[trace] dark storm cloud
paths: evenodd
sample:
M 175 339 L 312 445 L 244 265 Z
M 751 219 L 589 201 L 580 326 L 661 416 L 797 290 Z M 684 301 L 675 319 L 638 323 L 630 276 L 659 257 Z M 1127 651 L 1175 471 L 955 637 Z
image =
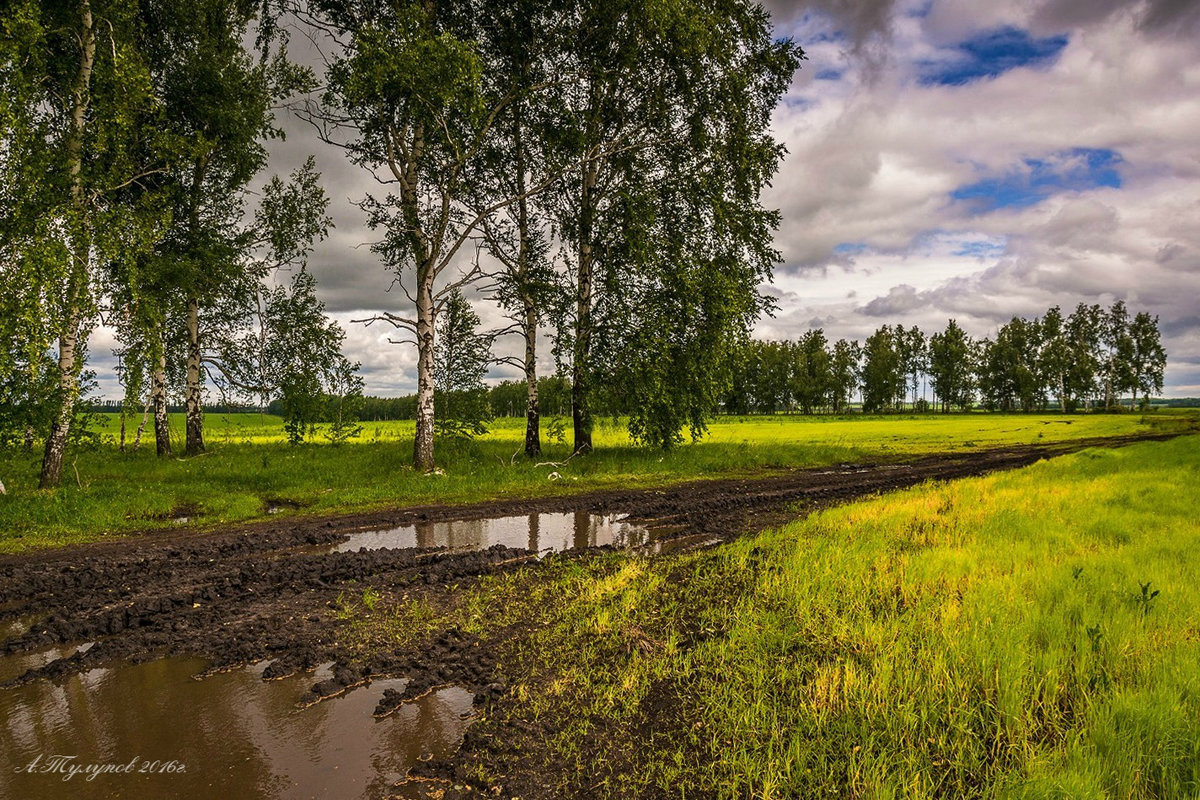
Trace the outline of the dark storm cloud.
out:
M 903 317 L 909 312 L 922 306 L 925 302 L 918 294 L 915 288 L 906 284 L 901 284 L 890 289 L 887 295 L 875 298 L 860 308 L 861 313 L 872 317 L 883 318 L 888 321 Z
M 1127 0 L 1090 0 L 1083 2 L 1076 0 L 1050 0 L 1039 7 L 1032 17 L 1033 23 L 1042 29 L 1051 28 L 1059 29 L 1089 26 L 1103 22 L 1119 11 L 1129 11 L 1133 13 L 1139 28 L 1145 32 L 1176 36 L 1188 36 L 1200 33 L 1200 4 L 1193 0 L 1150 0 L 1146 2 L 1131 2 Z
M 1190 36 L 1200 33 L 1200 4 L 1193 0 L 1152 0 L 1140 19 L 1140 27 L 1148 31 Z
M 777 27 L 785 31 L 797 20 L 807 13 L 822 13 L 834 19 L 840 30 L 857 44 L 877 35 L 886 35 L 890 30 L 896 4 L 895 0 L 815 0 L 811 2 L 797 2 L 786 0 L 766 0 L 765 5 L 776 22 Z

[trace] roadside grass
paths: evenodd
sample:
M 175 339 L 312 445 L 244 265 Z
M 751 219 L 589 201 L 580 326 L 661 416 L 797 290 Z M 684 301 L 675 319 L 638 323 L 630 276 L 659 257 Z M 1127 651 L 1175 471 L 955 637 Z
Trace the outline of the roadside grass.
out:
M 986 414 L 835 418 L 793 416 L 717 418 L 706 439 L 668 452 L 632 446 L 621 423 L 603 419 L 596 430 L 596 453 L 566 461 L 570 445 L 547 437 L 542 466 L 523 458 L 523 419 L 497 419 L 488 434 L 472 442 L 443 442 L 439 447 L 439 461 L 445 475 L 427 476 L 410 469 L 412 422 L 366 422 L 361 439 L 337 447 L 324 442 L 293 446 L 286 444 L 281 419 L 264 415 L 208 415 L 208 453 L 194 458 L 155 458 L 152 440 L 144 439 L 138 452 L 120 453 L 116 445 L 117 416 L 105 415 L 101 445 L 69 454 L 58 491 L 36 489 L 40 453 L 16 449 L 0 450 L 0 476 L 9 492 L 0 498 L 0 553 L 79 542 L 170 525 L 210 525 L 266 518 L 272 509 L 280 514 L 317 514 L 436 503 L 461 503 L 516 496 L 532 497 L 599 489 L 645 487 L 698 478 L 856 461 L 897 459 L 924 453 L 1138 433 L 1154 427 L 1196 424 L 1195 415 L 1159 412 L 1149 415 L 998 415 Z M 175 435 L 182 432 L 182 418 L 172 419 Z
M 609 796 L 830 797 L 1194 798 L 1200 796 L 1200 559 L 1200 436 L 1114 449 L 1091 449 L 994 476 L 924 486 L 820 512 L 795 523 L 701 553 L 653 558 L 603 554 L 583 559 L 553 558 L 540 568 L 484 579 L 438 615 L 416 600 L 350 613 L 365 642 L 395 645 L 444 626 L 458 626 L 483 635 L 522 631 L 501 638 L 501 668 L 515 703 L 499 712 L 540 732 L 521 740 L 523 762 L 560 780 L 559 791 Z M 487 787 L 503 779 L 484 762 L 472 766 L 474 778 Z

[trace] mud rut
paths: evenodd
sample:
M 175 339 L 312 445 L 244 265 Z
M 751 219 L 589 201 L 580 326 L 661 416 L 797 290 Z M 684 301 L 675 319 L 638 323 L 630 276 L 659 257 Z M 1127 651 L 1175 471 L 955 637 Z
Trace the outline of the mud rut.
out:
M 276 659 L 263 677 L 280 677 L 330 661 L 336 662 L 333 677 L 314 685 L 306 702 L 334 695 L 372 675 L 397 675 L 410 678 L 403 694 L 391 692 L 380 701 L 380 715 L 436 686 L 453 683 L 477 693 L 479 703 L 502 696 L 505 687 L 493 682 L 494 655 L 469 636 L 451 630 L 416 652 L 379 653 L 366 663 L 349 663 L 339 639 L 338 596 L 372 587 L 427 596 L 451 592 L 477 576 L 536 564 L 535 553 L 498 546 L 474 553 L 415 549 L 320 553 L 313 548 L 343 542 L 350 532 L 416 523 L 568 511 L 629 515 L 630 520 L 670 526 L 678 535 L 706 545 L 795 518 L 809 510 L 932 480 L 946 480 L 1013 468 L 1090 446 L 1117 446 L 1171 435 L 1155 435 L 1116 439 L 1088 440 L 921 457 L 897 464 L 845 464 L 756 478 L 698 481 L 655 490 L 609 491 L 564 497 L 422 508 L 311 520 L 279 520 L 208 532 L 162 531 L 124 540 L 0 558 L 0 627 L 16 619 L 36 620 L 27 632 L 0 643 L 0 656 L 14 656 L 50 647 L 96 642 L 84 651 L 30 670 L 7 685 L 43 678 L 54 679 L 118 659 L 136 662 L 167 656 L 199 656 L 212 660 L 212 672 L 264 659 Z

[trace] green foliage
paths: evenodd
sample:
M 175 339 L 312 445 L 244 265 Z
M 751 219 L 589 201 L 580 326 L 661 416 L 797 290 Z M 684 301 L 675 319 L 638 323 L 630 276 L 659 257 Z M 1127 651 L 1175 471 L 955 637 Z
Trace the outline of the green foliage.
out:
M 970 407 L 974 393 L 974 344 L 954 319 L 950 319 L 944 332 L 935 333 L 929 340 L 929 372 L 935 395 L 941 400 L 943 412 L 953 407 L 965 410 Z
M 1166 362 L 1166 352 L 1161 343 L 1157 317 L 1151 317 L 1147 312 L 1139 312 L 1134 317 L 1129 330 L 1130 346 L 1129 354 L 1130 360 L 1127 372 L 1129 379 L 1128 387 L 1135 395 L 1140 392 L 1144 400 L 1163 390 L 1163 375 Z
M 36 400 L 52 404 L 49 429 L 37 432 L 46 439 L 41 482 L 48 488 L 58 484 L 75 408 L 78 403 L 88 337 L 98 321 L 104 290 L 104 267 L 128 263 L 146 251 L 162 223 L 162 210 L 140 201 L 130 187 L 159 169 L 164 148 L 162 132 L 139 124 L 159 106 L 152 90 L 151 69 L 140 38 L 139 4 L 133 0 L 65 2 L 13 2 L 0 9 L 4 43 L 0 51 L 0 129 L 4 143 L 0 155 L 0 263 L 5 264 L 0 289 L 13 291 L 0 318 L 0 352 L 23 351 L 25 366 L 38 361 L 57 339 L 60 353 L 53 363 L 55 392 Z M 18 365 L 0 357 L 0 380 Z M 27 375 L 26 387 L 35 391 L 42 385 L 35 375 Z M 27 421 L 45 422 L 28 413 Z
M 1039 320 L 1029 321 L 1015 317 L 999 329 L 995 342 L 986 339 L 981 342 L 979 370 L 979 385 L 986 407 L 1008 411 L 1019 409 L 1029 411 L 1044 404 L 1045 392 L 1039 377 L 1037 358 L 1040 330 Z
M 830 401 L 835 413 L 847 413 L 851 400 L 860 381 L 860 364 L 862 356 L 861 348 L 857 342 L 848 341 L 843 339 L 835 343 L 830 359 Z
M 370 18 L 354 18 L 330 9 L 331 19 L 351 36 L 351 46 L 328 67 L 328 89 L 324 94 L 325 118 L 346 129 L 352 140 L 346 145 L 354 162 L 372 170 L 411 170 L 397 193 L 364 200 L 370 226 L 384 230 L 383 239 L 372 246 L 384 259 L 386 266 L 400 275 L 427 261 L 431 248 L 439 248 L 458 237 L 462 221 L 457 206 L 447 211 L 440 203 L 444 197 L 452 207 L 463 190 L 456 178 L 465 166 L 466 153 L 475 152 L 489 103 L 483 88 L 483 65 L 470 38 L 469 13 L 460 13 L 449 3 L 400 2 L 379 8 Z
M 435 429 L 441 437 L 470 438 L 487 432 L 486 424 L 491 418 L 487 391 L 483 384 L 483 377 L 491 360 L 490 339 L 478 333 L 480 319 L 460 290 L 456 290 L 448 296 L 440 314 L 435 345 Z
M 337 324 L 325 316 L 323 303 L 316 296 L 315 279 L 304 269 L 293 276 L 290 290 L 278 286 L 267 294 L 261 337 L 250 336 L 244 344 L 249 347 L 258 346 L 257 358 L 263 394 L 278 393 L 289 440 L 295 445 L 309 437 L 318 422 L 332 422 L 325 435 L 334 443 L 341 443 L 361 433 L 361 427 L 356 424 L 361 406 L 362 380 L 357 374 L 357 365 L 350 364 L 340 352 L 345 334 Z
M 779 215 L 762 207 L 760 193 L 775 171 L 783 151 L 770 135 L 770 115 L 804 55 L 791 41 L 775 38 L 766 11 L 750 2 L 711 3 L 686 0 L 655 4 L 580 1 L 568 9 L 566 35 L 576 44 L 564 53 L 566 72 L 580 77 L 548 100 L 554 116 L 548 147 L 553 164 L 584 163 L 578 177 L 551 196 L 551 213 L 572 267 L 558 314 L 558 353 L 569 357 L 573 374 L 577 447 L 590 436 L 593 387 L 629 415 L 632 436 L 648 444 L 668 448 L 681 441 L 684 428 L 694 438 L 703 433 L 707 419 L 730 385 L 729 362 L 766 302 L 756 291 L 778 258 L 770 239 Z
M 331 371 L 327 374 L 325 420 L 328 424 L 323 436 L 332 444 L 337 445 L 343 444 L 361 435 L 363 427 L 359 422 L 361 418 L 363 402 L 362 392 L 363 382 L 361 376 L 357 374 L 358 365 L 341 358 L 336 361 Z
M 905 332 L 899 325 L 893 330 L 885 325 L 866 339 L 863 350 L 864 358 L 862 373 L 862 397 L 864 410 L 870 412 L 886 411 L 895 408 L 903 399 L 906 393 L 906 378 L 903 345 Z

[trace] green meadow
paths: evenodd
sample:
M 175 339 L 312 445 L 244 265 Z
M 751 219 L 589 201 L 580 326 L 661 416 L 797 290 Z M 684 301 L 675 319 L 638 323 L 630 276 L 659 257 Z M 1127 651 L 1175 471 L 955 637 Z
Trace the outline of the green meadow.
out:
M 607 554 L 588 559 L 551 558 L 543 567 L 486 579 L 447 613 L 411 601 L 352 604 L 345 612 L 367 647 L 409 639 L 452 626 L 501 641 L 501 670 L 516 701 L 505 713 L 544 735 L 529 763 L 558 780 L 561 795 L 761 798 L 1200 798 L 1200 542 L 1200 436 L 1116 449 L 1090 449 L 1011 472 L 921 487 L 820 512 L 797 522 L 711 550 L 668 558 Z M 489 785 L 487 760 L 475 764 L 473 778 Z
M 442 473 L 428 476 L 410 468 L 413 422 L 366 422 L 360 438 L 336 447 L 317 432 L 310 444 L 288 445 L 280 418 L 250 414 L 206 416 L 207 454 L 191 458 L 156 458 L 151 435 L 145 435 L 137 452 L 119 452 L 117 415 L 101 415 L 99 445 L 67 454 L 62 488 L 48 493 L 36 489 L 40 451 L 0 450 L 0 477 L 9 493 L 0 498 L 0 552 L 78 542 L 170 525 L 204 526 L 264 518 L 272 503 L 289 506 L 282 513 L 316 514 L 435 503 L 460 503 L 515 496 L 540 496 L 598 489 L 654 486 L 676 481 L 854 461 L 900 459 L 919 454 L 1103 436 L 1120 436 L 1189 423 L 1189 415 L 1159 412 L 1149 415 L 1012 415 L 992 414 L 828 417 L 778 416 L 716 418 L 706 438 L 668 452 L 631 445 L 622 420 L 599 420 L 594 453 L 567 461 L 570 445 L 545 420 L 543 460 L 533 463 L 522 456 L 524 420 L 497 419 L 487 434 L 473 441 L 439 441 L 438 458 Z M 182 438 L 182 417 L 172 418 L 173 432 Z M 137 419 L 131 419 L 126 437 L 131 444 Z

